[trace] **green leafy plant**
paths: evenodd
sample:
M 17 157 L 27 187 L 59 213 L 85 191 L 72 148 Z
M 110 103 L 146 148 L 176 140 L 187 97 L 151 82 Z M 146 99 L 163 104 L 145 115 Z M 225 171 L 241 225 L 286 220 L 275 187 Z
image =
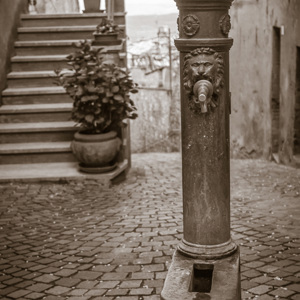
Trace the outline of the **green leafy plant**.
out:
M 67 56 L 68 63 L 71 67 L 71 70 L 67 70 L 55 71 L 58 76 L 58 84 L 64 87 L 66 91 L 74 101 L 73 103 L 72 118 L 82 129 L 84 133 L 105 133 L 125 126 L 124 119 L 135 119 L 137 116 L 135 104 L 130 97 L 130 93 L 137 93 L 137 84 L 134 83 L 126 69 L 124 69 L 114 64 L 109 63 L 105 63 L 103 59 L 102 48 L 94 49 L 88 41 L 83 41 L 74 44 L 76 51 Z
M 118 25 L 113 22 L 113 21 L 106 18 L 103 18 L 101 22 L 97 27 L 96 29 L 96 33 L 101 34 L 119 33 L 120 30 Z

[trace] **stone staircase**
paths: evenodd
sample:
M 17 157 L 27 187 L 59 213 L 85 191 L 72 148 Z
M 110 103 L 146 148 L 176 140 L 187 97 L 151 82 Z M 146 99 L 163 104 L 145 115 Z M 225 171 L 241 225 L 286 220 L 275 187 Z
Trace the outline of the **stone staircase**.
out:
M 70 143 L 76 130 L 73 122 L 69 119 L 72 107 L 72 100 L 65 92 L 63 88 L 54 84 L 55 76 L 54 69 L 67 68 L 66 55 L 73 51 L 72 43 L 79 40 L 92 39 L 96 27 L 106 14 L 100 13 L 91 13 L 93 14 L 45 15 L 21 15 L 21 26 L 18 30 L 17 40 L 15 42 L 13 55 L 11 59 L 11 71 L 7 76 L 7 88 L 2 91 L 0 113 L 0 165 L 48 163 L 70 162 L 75 161 L 70 149 Z M 126 52 L 124 44 L 117 46 L 105 47 L 106 55 L 125 65 Z M 125 26 L 125 13 L 115 13 L 115 22 L 119 24 L 121 28 Z M 123 38 L 125 37 L 123 30 Z

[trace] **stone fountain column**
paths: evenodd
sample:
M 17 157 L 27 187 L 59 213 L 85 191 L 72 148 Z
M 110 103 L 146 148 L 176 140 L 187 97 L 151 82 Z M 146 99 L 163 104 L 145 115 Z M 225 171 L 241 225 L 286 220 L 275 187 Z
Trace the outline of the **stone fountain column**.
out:
M 187 299 L 241 300 L 239 262 L 239 250 L 236 244 L 232 241 L 230 233 L 230 148 L 229 125 L 230 103 L 229 80 L 229 51 L 233 43 L 232 39 L 227 37 L 230 30 L 230 17 L 228 13 L 232 0 L 175 0 L 179 10 L 178 25 L 179 39 L 175 40 L 175 44 L 180 53 L 181 97 L 182 157 L 183 213 L 183 238 L 173 257 L 172 263 L 161 295 L 162 299 L 182 300 Z

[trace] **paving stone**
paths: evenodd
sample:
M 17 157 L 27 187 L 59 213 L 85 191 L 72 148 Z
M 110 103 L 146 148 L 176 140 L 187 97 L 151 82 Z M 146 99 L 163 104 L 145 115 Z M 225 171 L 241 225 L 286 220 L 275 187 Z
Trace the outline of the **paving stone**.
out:
M 257 277 L 261 275 L 261 273 L 255 270 L 251 270 L 253 269 L 246 271 L 242 273 L 242 275 L 247 277 L 252 278 Z
M 61 183 L 24 183 L 0 184 L 1 199 L 0 204 L 1 217 L 0 224 L 0 251 L 0 299 L 14 299 L 6 296 L 26 289 L 28 293 L 17 300 L 27 299 L 60 300 L 65 298 L 87 300 L 123 300 L 158 300 L 172 255 L 182 236 L 181 162 L 179 153 L 161 154 L 133 154 L 133 165 L 125 182 L 108 188 L 99 185 L 97 181 L 89 180 Z M 232 190 L 231 213 L 232 236 L 241 244 L 242 278 L 243 299 L 256 299 L 263 300 L 276 299 L 274 292 L 278 294 L 279 299 L 297 299 L 300 274 L 299 264 L 300 258 L 299 239 L 288 237 L 297 233 L 296 226 L 290 223 L 288 210 L 282 207 L 282 191 L 289 185 L 297 186 L 300 181 L 299 170 L 259 160 L 232 160 L 232 177 L 235 185 Z M 284 203 L 293 203 L 294 198 L 284 193 Z M 13 201 L 14 205 L 8 213 L 7 206 Z M 300 216 L 295 207 L 293 214 Z M 272 207 L 273 214 L 269 213 L 268 208 Z M 4 280 L 12 286 L 4 285 Z M 271 289 L 264 293 L 267 286 Z
M 130 273 L 137 272 L 141 270 L 141 266 L 137 265 L 138 266 L 121 266 L 117 267 L 116 272 Z
M 69 296 L 81 296 L 85 294 L 88 290 L 86 289 L 79 289 L 75 288 L 71 290 L 66 294 Z
M 250 282 L 247 278 L 246 280 L 242 280 L 241 284 L 242 288 L 242 289 L 247 290 L 251 289 L 252 288 L 257 287 L 259 284 L 255 282 L 251 281 Z
M 156 279 L 158 280 L 145 280 L 144 282 L 144 286 L 146 286 L 152 288 L 156 288 L 160 287 L 159 288 L 163 287 L 164 283 L 164 280 L 160 280 Z
M 263 262 L 257 261 L 253 261 L 248 263 L 243 264 L 244 267 L 253 268 L 257 268 L 262 266 L 266 264 Z
M 261 295 L 258 297 L 257 298 L 257 299 L 262 300 L 274 300 L 274 297 L 272 297 L 268 295 L 264 294 L 266 295 Z M 254 299 L 256 299 L 255 297 Z
M 136 296 L 119 296 L 115 299 L 120 300 L 140 300 L 140 297 Z M 105 299 L 107 298 L 103 299 L 103 300 L 107 300 Z
M 294 294 L 295 294 L 295 292 L 282 287 L 277 289 L 276 289 L 268 294 L 275 296 L 275 298 L 282 297 L 284 299 L 285 299 L 290 296 Z
M 153 291 L 153 289 L 151 288 L 141 288 L 135 289 L 133 288 L 131 289 L 129 294 L 132 295 L 151 295 Z
M 85 281 L 81 282 L 80 284 L 78 284 L 77 288 L 83 289 L 87 289 L 87 290 L 91 289 L 96 286 L 99 282 L 100 281 Z
M 114 288 L 121 283 L 119 282 L 121 281 L 113 281 L 109 280 L 111 281 L 100 281 L 100 283 L 99 284 L 95 286 L 95 288 L 104 289 L 110 289 Z
M 42 299 L 45 295 L 44 293 L 40 293 L 35 292 L 31 293 L 27 295 L 26 294 L 26 298 L 31 299 Z
M 295 273 L 300 272 L 300 266 L 297 266 L 293 265 L 291 266 L 285 267 L 283 270 L 287 272 L 290 272 L 294 274 Z
M 80 271 L 72 277 L 77 278 L 85 280 L 94 280 L 98 278 L 103 274 L 99 272 L 87 271 Z
M 261 295 L 266 293 L 272 289 L 270 286 L 266 285 L 259 285 L 259 286 L 252 288 L 248 290 L 249 292 L 257 295 Z
M 20 282 L 22 282 L 22 279 L 18 278 L 12 278 L 10 279 L 2 282 L 6 285 L 15 285 Z
M 35 281 L 37 281 L 45 283 L 49 283 L 54 281 L 58 279 L 59 279 L 59 277 L 52 275 L 44 274 L 46 275 L 44 275 L 34 278 Z
M 91 296 L 72 296 L 67 298 L 69 299 L 67 300 L 87 300 L 91 299 Z M 105 300 L 109 300 L 109 298 L 102 298 Z M 93 299 L 96 299 L 94 296 Z M 62 300 L 61 298 L 58 300 Z
M 103 265 L 98 265 L 100 266 L 94 266 L 93 269 L 94 272 L 100 272 L 105 273 L 112 272 L 115 268 L 116 270 L 116 266 L 114 265 L 107 266 Z
M 50 288 L 52 286 L 49 284 L 39 283 L 35 283 L 37 284 L 34 284 L 26 288 L 32 291 L 38 292 L 42 292 Z
M 167 272 L 156 272 L 155 275 L 155 279 L 165 279 L 167 275 Z
M 101 278 L 101 280 L 124 280 L 128 275 L 128 273 L 121 273 L 114 272 L 110 273 L 105 273 Z
M 142 282 L 142 280 L 125 280 L 127 281 L 123 281 L 120 285 L 120 288 L 137 288 L 141 286 Z
M 55 276 L 61 277 L 59 276 L 67 277 L 72 275 L 78 272 L 77 271 L 77 270 L 68 269 L 65 269 L 61 270 L 55 273 Z
M 63 278 L 58 280 L 57 280 L 55 284 L 58 285 L 66 287 L 75 287 L 80 281 L 80 279 L 70 278 Z
M 20 289 L 20 290 L 14 292 L 7 295 L 9 297 L 14 299 L 18 299 L 32 292 L 29 292 L 31 291 L 25 290 Z
M 86 296 L 102 296 L 106 291 L 106 289 L 92 289 L 88 291 L 85 295 Z
M 271 273 L 279 269 L 279 267 L 274 266 L 270 265 L 272 266 L 265 266 L 257 268 L 255 269 L 259 271 L 260 271 L 264 273 Z
M 153 279 L 154 277 L 154 273 L 148 272 L 137 272 L 135 273 L 134 273 L 131 275 L 131 279 Z
M 57 286 L 54 287 L 46 291 L 46 293 L 56 295 L 61 295 L 66 293 L 72 289 L 66 287 L 57 285 Z
M 290 284 L 292 285 L 287 285 L 286 288 L 293 291 L 300 293 L 300 285 L 298 284 Z
M 118 289 L 113 289 L 108 291 L 106 294 L 106 295 L 111 296 L 123 296 L 128 294 L 129 290 L 128 289 L 116 288 Z

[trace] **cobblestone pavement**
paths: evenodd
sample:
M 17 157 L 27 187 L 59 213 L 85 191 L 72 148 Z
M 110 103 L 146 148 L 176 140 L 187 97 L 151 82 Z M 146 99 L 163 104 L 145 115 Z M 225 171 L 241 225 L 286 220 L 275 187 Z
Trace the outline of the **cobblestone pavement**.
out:
M 133 166 L 125 182 L 110 188 L 101 185 L 96 181 L 91 180 L 55 183 L 22 183 L 0 184 L 1 193 L 0 210 L 0 299 L 41 299 L 54 300 L 58 299 L 81 300 L 103 299 L 138 300 L 158 300 L 173 252 L 182 236 L 181 161 L 179 153 L 174 154 L 145 154 L 133 155 Z M 243 299 L 300 299 L 299 225 L 300 221 L 300 170 L 259 160 L 232 160 L 232 236 L 241 247 Z

